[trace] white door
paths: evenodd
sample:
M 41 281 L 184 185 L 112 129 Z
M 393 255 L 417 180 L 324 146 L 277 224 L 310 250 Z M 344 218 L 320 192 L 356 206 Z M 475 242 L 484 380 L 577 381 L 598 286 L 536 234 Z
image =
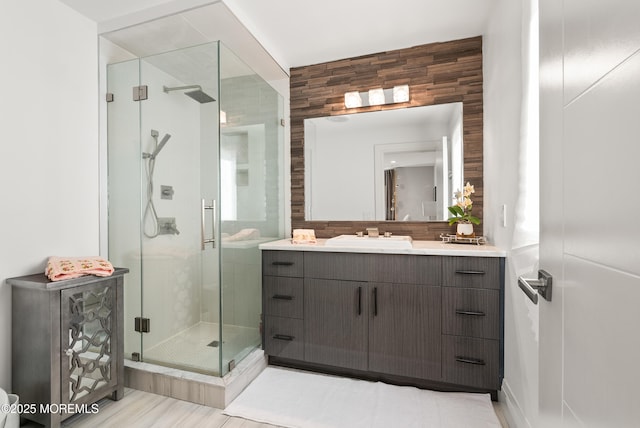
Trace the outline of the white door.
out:
M 540 412 L 539 426 L 631 427 L 640 424 L 640 366 L 637 360 L 640 355 L 640 228 L 627 229 L 628 220 L 640 213 L 640 199 L 637 188 L 640 183 L 640 47 L 640 3 L 636 0 L 540 0 L 540 208 L 541 212 L 540 267 L 553 275 L 554 287 L 551 303 L 540 298 L 539 400 Z

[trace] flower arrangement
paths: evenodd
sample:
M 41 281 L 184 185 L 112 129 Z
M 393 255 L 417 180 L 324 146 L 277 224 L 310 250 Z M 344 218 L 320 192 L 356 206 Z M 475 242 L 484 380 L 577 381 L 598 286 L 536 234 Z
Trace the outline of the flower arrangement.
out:
M 455 223 L 480 224 L 480 219 L 471 214 L 473 205 L 472 201 L 470 197 L 475 191 L 474 186 L 467 182 L 462 191 L 455 192 L 456 204 L 447 208 L 454 217 L 449 218 L 449 225 L 453 225 Z

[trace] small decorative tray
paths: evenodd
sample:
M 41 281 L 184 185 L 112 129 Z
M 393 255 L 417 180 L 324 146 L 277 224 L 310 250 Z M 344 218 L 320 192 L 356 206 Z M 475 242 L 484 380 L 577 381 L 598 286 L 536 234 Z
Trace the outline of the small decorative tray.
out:
M 454 234 L 441 234 L 440 237 L 444 243 L 448 243 L 469 244 L 482 245 L 486 244 L 486 239 L 484 236 L 472 237 L 460 237 Z

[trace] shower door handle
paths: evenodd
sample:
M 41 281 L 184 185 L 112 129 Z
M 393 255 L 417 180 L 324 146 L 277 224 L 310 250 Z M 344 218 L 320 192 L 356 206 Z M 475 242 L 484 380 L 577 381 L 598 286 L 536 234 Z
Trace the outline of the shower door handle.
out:
M 205 244 L 211 243 L 213 247 L 211 248 L 215 248 L 215 234 L 216 212 L 216 205 L 215 200 L 212 200 L 211 205 L 207 205 L 205 199 L 201 199 L 201 250 L 205 250 Z M 205 236 L 205 217 L 206 210 L 211 210 L 212 214 L 212 237 L 208 239 Z

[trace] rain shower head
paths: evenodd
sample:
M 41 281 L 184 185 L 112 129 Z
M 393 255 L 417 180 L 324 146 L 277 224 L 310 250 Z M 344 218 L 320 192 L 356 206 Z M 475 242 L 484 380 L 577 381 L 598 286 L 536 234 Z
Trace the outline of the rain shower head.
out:
M 163 90 L 166 94 L 171 91 L 179 90 L 196 89 L 192 91 L 185 92 L 185 94 L 200 103 L 207 103 L 217 101 L 203 91 L 201 85 L 187 85 L 189 86 L 171 87 L 163 86 Z
M 215 101 L 216 100 L 201 90 L 194 90 L 196 91 L 185 92 L 185 94 L 200 103 L 207 103 Z

